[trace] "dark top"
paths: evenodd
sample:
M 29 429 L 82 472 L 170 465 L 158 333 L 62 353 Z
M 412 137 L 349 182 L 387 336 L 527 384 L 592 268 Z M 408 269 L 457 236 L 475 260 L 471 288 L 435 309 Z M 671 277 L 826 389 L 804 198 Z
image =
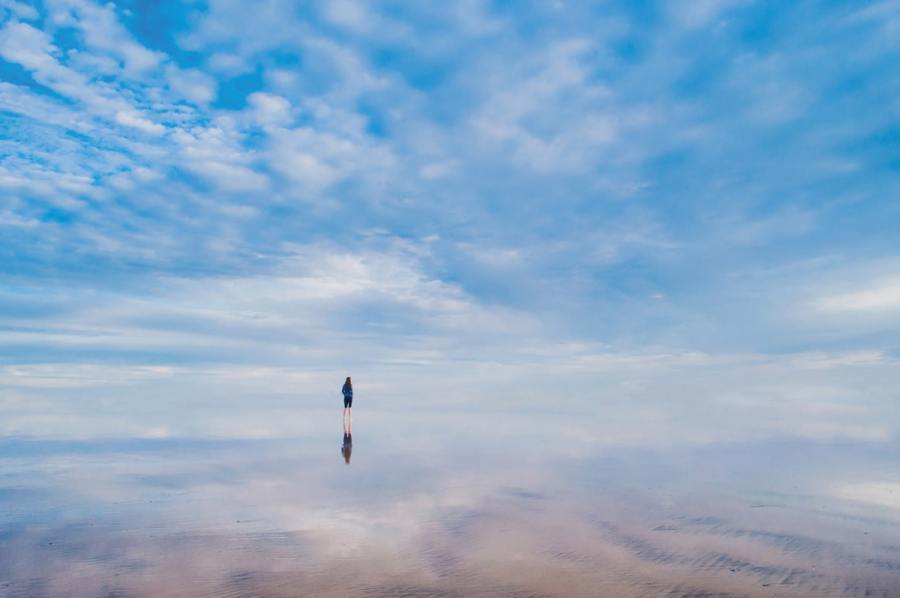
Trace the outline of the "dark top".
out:
M 353 394 L 352 385 L 345 382 L 342 388 L 342 393 L 345 398 L 352 398 Z

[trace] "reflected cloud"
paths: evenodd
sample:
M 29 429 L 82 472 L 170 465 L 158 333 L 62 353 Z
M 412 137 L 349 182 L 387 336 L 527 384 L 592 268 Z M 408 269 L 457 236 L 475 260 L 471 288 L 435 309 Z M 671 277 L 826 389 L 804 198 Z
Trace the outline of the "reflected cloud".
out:
M 892 511 L 895 518 L 900 522 L 900 481 L 871 481 L 845 484 L 836 489 L 835 496 L 846 499 L 883 507 Z
M 835 496 L 842 479 L 878 479 L 877 472 L 891 468 L 896 448 L 846 444 L 777 443 L 714 446 L 703 449 L 661 451 L 610 449 L 581 456 L 567 456 L 551 448 L 525 453 L 510 445 L 409 447 L 379 442 L 376 435 L 349 476 L 333 467 L 333 440 L 210 442 L 162 440 L 109 443 L 6 441 L 0 462 L 0 526 L 5 550 L 0 553 L 0 576 L 9 595 L 56 593 L 154 595 L 242 594 L 289 595 L 543 595 L 552 596 L 730 594 L 887 594 L 900 583 L 900 521 L 854 496 Z M 883 482 L 865 487 L 863 494 L 885 496 L 892 488 Z M 407 423 L 395 417 L 399 431 Z
M 455 360 L 415 363 L 367 363 L 355 367 L 371 400 L 371 429 L 388 431 L 397 412 L 410 415 L 402 421 L 420 420 L 403 441 L 427 443 L 444 437 L 434 433 L 436 411 L 465 438 L 505 434 L 510 420 L 537 439 L 555 435 L 558 429 L 566 428 L 571 450 L 590 451 L 599 446 L 680 446 L 791 437 L 822 440 L 847 439 L 886 443 L 900 436 L 900 409 L 892 390 L 900 385 L 900 370 L 896 357 L 882 352 L 810 352 L 773 357 L 757 354 L 635 353 L 599 353 L 590 345 L 546 347 L 541 353 L 512 353 L 506 363 Z M 320 393 L 345 373 L 328 367 L 315 368 L 189 365 L 155 367 L 91 364 L 24 364 L 0 366 L 0 434 L 38 438 L 77 438 L 169 436 L 199 438 L 287 438 L 326 434 L 335 416 L 323 407 Z

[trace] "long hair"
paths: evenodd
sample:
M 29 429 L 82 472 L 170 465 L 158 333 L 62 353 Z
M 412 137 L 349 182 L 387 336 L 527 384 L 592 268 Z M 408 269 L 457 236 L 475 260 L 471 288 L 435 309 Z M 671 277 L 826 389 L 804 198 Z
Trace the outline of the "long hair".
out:
M 344 384 L 344 387 L 352 389 L 352 385 L 351 378 L 352 377 L 348 376 Z

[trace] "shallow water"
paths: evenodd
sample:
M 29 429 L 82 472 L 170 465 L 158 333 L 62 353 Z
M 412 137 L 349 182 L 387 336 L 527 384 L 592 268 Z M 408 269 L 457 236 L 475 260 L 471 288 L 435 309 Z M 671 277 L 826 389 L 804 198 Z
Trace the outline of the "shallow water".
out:
M 293 436 L 274 439 L 52 439 L 8 437 L 0 442 L 0 593 L 7 596 L 105 595 L 230 596 L 652 596 L 749 595 L 772 596 L 900 596 L 900 444 L 893 441 L 807 440 L 786 437 L 730 442 L 606 445 L 580 443 L 564 418 L 443 411 L 391 411 L 356 407 L 350 455 L 344 441 L 339 409 L 309 415 L 316 424 Z

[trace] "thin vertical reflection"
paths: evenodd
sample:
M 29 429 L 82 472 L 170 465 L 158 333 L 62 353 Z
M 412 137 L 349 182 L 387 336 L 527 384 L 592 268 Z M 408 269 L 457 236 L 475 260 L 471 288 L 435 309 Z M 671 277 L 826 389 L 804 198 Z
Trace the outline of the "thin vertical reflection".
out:
M 349 410 L 345 410 L 343 421 L 343 439 L 341 451 L 346 465 L 350 465 L 352 450 L 352 417 L 349 413 Z

